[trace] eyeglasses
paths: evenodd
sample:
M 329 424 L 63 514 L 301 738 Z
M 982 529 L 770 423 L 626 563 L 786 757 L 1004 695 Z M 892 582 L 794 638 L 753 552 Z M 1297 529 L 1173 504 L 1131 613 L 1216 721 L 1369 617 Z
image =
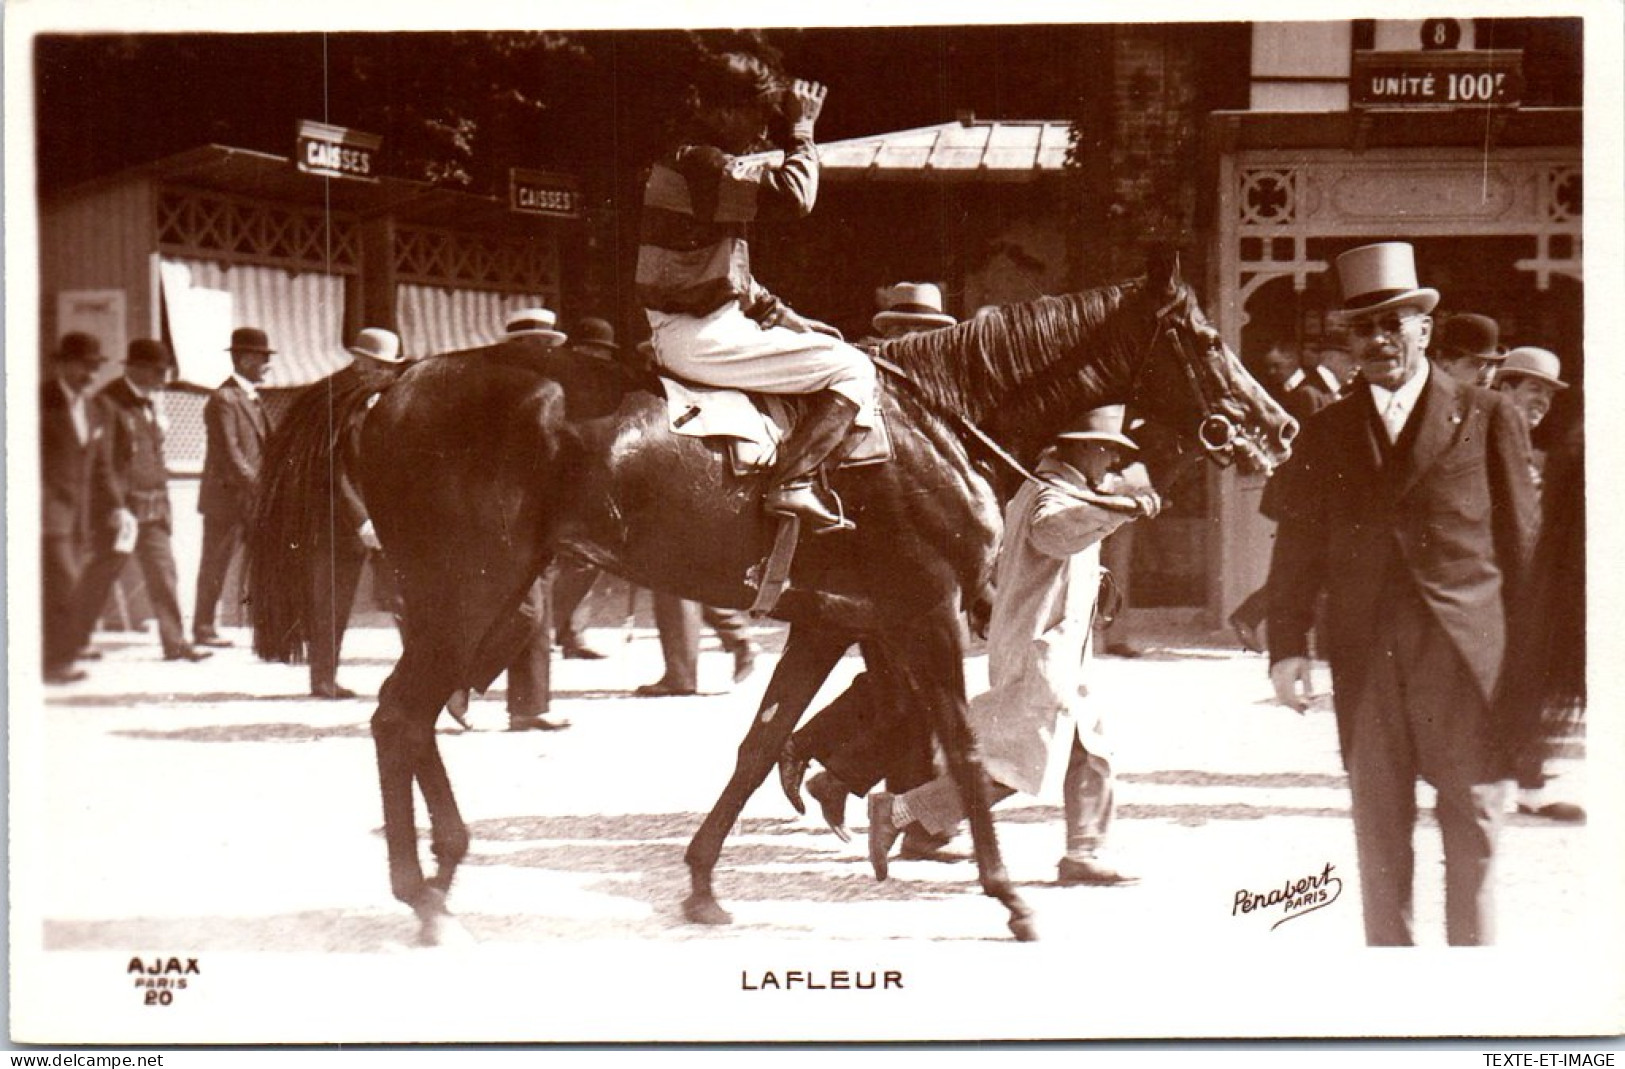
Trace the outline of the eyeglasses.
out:
M 1371 338 L 1380 334 L 1390 336 L 1398 334 L 1409 324 L 1422 317 L 1415 315 L 1402 315 L 1396 312 L 1389 312 L 1382 315 L 1354 320 L 1347 325 L 1350 333 L 1363 338 Z

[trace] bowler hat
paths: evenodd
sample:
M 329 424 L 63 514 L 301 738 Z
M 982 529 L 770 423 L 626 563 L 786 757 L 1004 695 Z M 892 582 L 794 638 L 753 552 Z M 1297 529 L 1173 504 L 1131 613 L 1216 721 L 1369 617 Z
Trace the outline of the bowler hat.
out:
M 233 331 L 228 352 L 254 352 L 268 355 L 275 352 L 269 345 L 266 332 L 256 327 L 240 327 Z
M 106 359 L 101 350 L 100 340 L 95 336 L 82 332 L 71 332 L 62 336 L 55 354 L 57 360 L 65 362 L 82 362 L 98 364 L 104 363 Z
M 1440 296 L 1437 290 L 1418 286 L 1413 247 L 1406 242 L 1386 242 L 1363 246 L 1346 251 L 1337 257 L 1336 266 L 1343 300 L 1342 311 L 1345 316 L 1360 316 L 1403 306 L 1416 307 L 1423 315 L 1431 312 L 1438 303 Z
M 579 321 L 572 336 L 573 343 L 578 346 L 596 347 L 612 351 L 619 351 L 613 326 L 603 318 L 589 317 Z
M 168 348 L 160 341 L 152 339 L 137 339 L 130 342 L 127 351 L 126 366 L 170 367 L 174 362 Z
M 943 295 L 939 287 L 931 283 L 901 282 L 877 291 L 877 299 L 882 309 L 873 317 L 872 326 L 879 332 L 892 327 L 920 330 L 935 329 L 955 324 L 958 320 L 945 312 Z
M 522 308 L 510 313 L 505 321 L 505 336 L 509 338 L 526 337 L 537 337 L 555 346 L 563 344 L 568 338 L 565 334 L 557 330 L 557 316 L 555 312 L 543 307 Z
M 1505 358 L 1505 350 L 1499 343 L 1499 329 L 1497 321 L 1487 316 L 1467 313 L 1450 315 L 1439 326 L 1433 336 L 1433 351 L 1441 358 L 1463 357 L 1500 363 Z
M 399 336 L 393 332 L 382 328 L 363 328 L 347 350 L 351 355 L 389 364 L 398 364 L 404 361 Z
M 1569 384 L 1561 380 L 1561 361 L 1554 353 L 1541 348 L 1525 346 L 1515 348 L 1506 354 L 1505 360 L 1496 371 L 1496 383 L 1520 377 L 1525 377 L 1545 382 L 1559 389 L 1567 389 Z
M 1089 411 L 1072 427 L 1059 433 L 1058 438 L 1070 440 L 1101 441 L 1118 445 L 1131 450 L 1138 450 L 1137 444 L 1122 433 L 1125 420 L 1125 406 L 1120 404 L 1101 406 Z

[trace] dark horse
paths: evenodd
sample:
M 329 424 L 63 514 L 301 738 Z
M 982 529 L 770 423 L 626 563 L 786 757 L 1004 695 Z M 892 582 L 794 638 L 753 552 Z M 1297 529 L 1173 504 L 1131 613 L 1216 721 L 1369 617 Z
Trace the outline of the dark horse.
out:
M 565 548 L 635 583 L 718 606 L 747 607 L 756 595 L 753 579 L 775 536 L 775 521 L 760 509 L 765 476 L 735 476 L 713 444 L 670 433 L 665 403 L 652 379 L 562 348 L 540 356 L 512 343 L 425 359 L 409 369 L 366 415 L 361 451 L 362 489 L 405 602 L 403 655 L 384 685 L 373 719 L 392 891 L 419 914 L 426 942 L 461 935 L 444 902 L 469 840 L 433 733 L 437 716 L 454 689 L 488 686 L 530 634 L 531 624 L 518 610 L 525 593 L 558 551 Z M 988 448 L 972 440 L 972 425 L 1026 466 L 1078 414 L 1103 403 L 1126 402 L 1151 421 L 1196 436 L 1221 463 L 1240 456 L 1265 469 L 1284 458 L 1296 425 L 1258 387 L 1207 321 L 1172 257 L 1141 280 L 1003 308 L 956 327 L 881 343 L 883 403 L 894 451 L 887 463 L 844 469 L 830 478 L 856 531 L 803 538 L 774 616 L 790 623 L 783 653 L 739 752 L 734 773 L 686 852 L 692 890 L 682 909 L 692 923 L 728 923 L 711 883 L 724 839 L 836 662 L 856 643 L 887 700 L 929 720 L 966 799 L 982 888 L 1005 904 L 1018 939 L 1034 938 L 1033 921 L 1004 871 L 988 810 L 988 787 L 967 726 L 960 620 L 962 592 L 979 590 L 990 571 L 1001 524 L 1001 495 L 978 458 Z M 257 548 L 250 577 L 255 628 L 286 629 L 288 620 L 262 618 L 262 583 L 286 582 L 297 565 L 283 538 Z M 417 841 L 413 782 L 428 806 L 437 874 L 425 879 Z M 335 408 L 362 403 L 334 395 Z

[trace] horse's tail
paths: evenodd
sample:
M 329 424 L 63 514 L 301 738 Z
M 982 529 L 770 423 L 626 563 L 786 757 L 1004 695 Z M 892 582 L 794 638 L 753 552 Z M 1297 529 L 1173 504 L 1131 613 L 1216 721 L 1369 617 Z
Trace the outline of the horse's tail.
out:
M 377 388 L 342 370 L 298 393 L 267 439 L 262 456 L 252 523 L 245 537 L 246 577 L 254 653 L 265 660 L 293 663 L 303 659 L 309 638 L 309 596 L 315 554 L 327 550 L 330 539 L 322 529 L 329 511 L 325 504 L 335 487 L 335 468 L 347 462 L 338 449 L 346 428 L 366 415 L 366 402 Z

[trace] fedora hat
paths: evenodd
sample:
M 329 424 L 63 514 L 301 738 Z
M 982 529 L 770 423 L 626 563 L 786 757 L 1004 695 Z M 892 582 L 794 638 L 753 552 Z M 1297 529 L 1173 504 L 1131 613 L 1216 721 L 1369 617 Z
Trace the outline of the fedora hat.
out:
M 1561 361 L 1553 352 L 1536 347 L 1525 346 L 1515 348 L 1508 352 L 1496 372 L 1495 383 L 1519 377 L 1525 377 L 1548 383 L 1558 389 L 1567 389 L 1569 384 L 1561 380 Z
M 563 344 L 567 339 L 566 335 L 557 329 L 557 313 L 543 307 L 533 307 L 515 310 L 507 316 L 504 326 L 505 338 L 537 337 L 555 346 Z
M 1118 445 L 1130 450 L 1138 450 L 1138 445 L 1122 433 L 1125 420 L 1125 405 L 1113 404 L 1098 407 L 1087 412 L 1075 425 L 1057 435 L 1059 439 L 1090 441 L 1102 441 Z
M 359 332 L 354 341 L 347 349 L 351 355 L 387 364 L 399 364 L 404 362 L 400 339 L 398 335 L 392 331 L 380 328 L 365 328 Z
M 253 327 L 240 327 L 233 331 L 228 351 L 233 352 L 255 352 L 269 355 L 276 351 L 269 346 L 267 333 L 263 330 Z
M 105 363 L 107 358 L 102 352 L 100 342 L 96 336 L 82 332 L 70 332 L 63 335 L 54 354 L 56 360 L 64 362 L 81 362 L 99 364 Z
M 1349 250 L 1337 256 L 1336 267 L 1343 301 L 1341 310 L 1345 317 L 1360 316 L 1403 306 L 1413 307 L 1426 315 L 1437 306 L 1440 296 L 1437 290 L 1418 286 L 1413 247 L 1406 242 L 1383 242 Z
M 1487 316 L 1468 313 L 1459 313 L 1450 316 L 1441 323 L 1433 335 L 1433 348 L 1437 356 L 1444 358 L 1461 357 L 1499 362 L 1505 359 L 1505 349 L 1499 343 L 1499 327 L 1497 321 Z
M 884 332 L 887 328 L 932 329 L 953 325 L 958 321 L 945 312 L 943 295 L 939 287 L 931 283 L 901 282 L 877 291 L 877 301 L 882 310 L 873 317 L 872 324 L 875 331 Z
M 595 347 L 614 352 L 619 350 L 614 329 L 610 323 L 602 318 L 588 317 L 579 321 L 572 336 L 574 344 L 578 346 Z
M 169 348 L 160 341 L 151 339 L 137 339 L 130 342 L 127 349 L 126 366 L 168 367 L 174 364 Z

